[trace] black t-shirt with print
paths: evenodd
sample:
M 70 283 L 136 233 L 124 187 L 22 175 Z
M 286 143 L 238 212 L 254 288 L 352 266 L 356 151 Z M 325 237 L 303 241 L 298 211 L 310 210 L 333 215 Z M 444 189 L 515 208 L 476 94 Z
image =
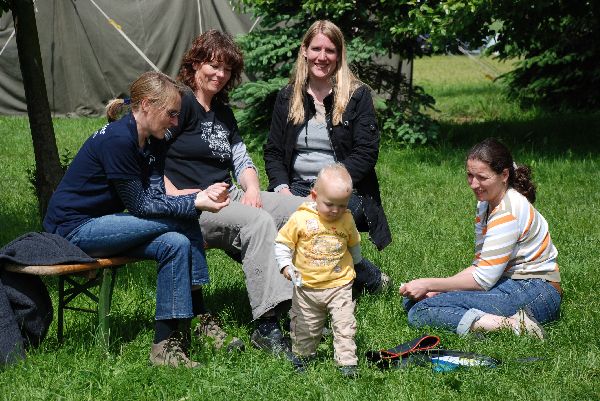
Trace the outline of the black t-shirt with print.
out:
M 165 165 L 165 174 L 178 189 L 196 188 L 203 189 L 216 182 L 225 182 L 231 184 L 232 158 L 232 146 L 242 141 L 233 112 L 230 107 L 214 100 L 211 105 L 211 109 L 208 113 L 199 103 L 192 92 L 188 92 L 182 98 L 181 113 L 179 117 L 178 126 L 170 129 L 172 135 Z

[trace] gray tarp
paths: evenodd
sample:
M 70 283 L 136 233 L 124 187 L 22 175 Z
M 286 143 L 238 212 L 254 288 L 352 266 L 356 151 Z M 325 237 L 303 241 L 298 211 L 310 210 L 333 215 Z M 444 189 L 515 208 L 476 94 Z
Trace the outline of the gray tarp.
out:
M 154 69 L 114 27 L 119 26 L 123 32 L 160 71 L 172 76 L 177 74 L 181 57 L 192 41 L 200 32 L 213 28 L 228 32 L 234 36 L 248 32 L 253 22 L 249 17 L 235 12 L 227 0 L 39 0 L 35 2 L 38 32 L 50 107 L 55 116 L 68 114 L 87 115 L 102 114 L 107 101 L 114 97 L 126 95 L 130 83 L 143 72 Z M 11 12 L 0 17 L 0 50 L 4 48 L 0 58 L 0 115 L 27 114 L 26 105 L 15 39 L 10 37 L 14 30 Z

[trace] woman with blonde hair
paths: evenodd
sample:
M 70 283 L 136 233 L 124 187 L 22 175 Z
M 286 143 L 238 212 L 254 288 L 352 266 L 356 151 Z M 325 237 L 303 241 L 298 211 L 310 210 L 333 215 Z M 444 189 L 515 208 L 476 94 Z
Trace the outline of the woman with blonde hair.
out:
M 381 200 L 375 167 L 378 157 L 380 137 L 370 89 L 353 74 L 348 65 L 344 37 L 339 28 L 330 21 L 320 20 L 312 24 L 303 38 L 289 84 L 278 93 L 273 112 L 269 136 L 264 148 L 265 167 L 269 180 L 269 190 L 288 195 L 307 196 L 321 168 L 335 162 L 341 162 L 351 175 L 354 189 L 349 206 L 359 230 L 369 232 L 371 240 L 380 251 L 391 242 L 391 235 Z M 365 289 L 373 291 L 386 285 L 389 278 L 370 262 L 364 258 L 362 263 L 356 265 L 357 281 L 366 282 Z
M 110 122 L 89 137 L 75 157 L 51 199 L 43 224 L 45 230 L 62 236 L 92 257 L 106 257 L 124 254 L 133 257 L 156 260 L 158 265 L 154 343 L 151 348 L 150 361 L 153 365 L 184 366 L 192 367 L 198 365 L 186 355 L 184 331 L 192 315 L 192 285 L 208 284 L 209 279 L 202 235 L 196 218 L 203 210 L 216 212 L 228 205 L 227 188 L 222 182 L 196 194 L 183 196 L 166 196 L 163 178 L 165 144 L 164 137 L 169 127 L 177 124 L 183 87 L 168 76 L 158 72 L 145 72 L 130 87 L 130 99 L 114 99 L 107 105 L 107 116 Z M 124 110 L 129 110 L 121 119 L 116 118 Z

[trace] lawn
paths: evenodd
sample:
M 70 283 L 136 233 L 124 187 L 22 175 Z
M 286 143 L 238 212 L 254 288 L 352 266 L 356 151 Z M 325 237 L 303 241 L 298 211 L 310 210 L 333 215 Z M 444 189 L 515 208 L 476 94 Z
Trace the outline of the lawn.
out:
M 552 238 L 557 248 L 565 293 L 559 322 L 547 325 L 548 339 L 543 342 L 502 332 L 461 338 L 451 333 L 432 329 L 427 332 L 441 336 L 442 347 L 485 354 L 503 360 L 498 368 L 469 368 L 440 374 L 419 366 L 398 370 L 382 371 L 368 365 L 363 356 L 367 350 L 391 347 L 421 335 L 423 331 L 408 327 L 396 290 L 377 296 L 362 296 L 357 307 L 358 333 L 356 338 L 360 359 L 360 377 L 355 380 L 342 379 L 332 361 L 331 338 L 322 343 L 317 360 L 304 374 L 298 374 L 287 364 L 249 346 L 245 352 L 233 355 L 213 350 L 205 339 L 193 343 L 193 358 L 203 364 L 195 370 L 148 367 L 147 360 L 153 329 L 155 267 L 151 262 L 132 265 L 119 273 L 113 302 L 112 325 L 113 343 L 108 353 L 96 345 L 95 316 L 66 312 L 65 344 L 57 344 L 55 322 L 41 347 L 29 352 L 27 361 L 0 371 L 0 400 L 85 400 L 89 399 L 134 400 L 157 399 L 174 400 L 444 400 L 449 399 L 474 400 L 579 400 L 600 399 L 600 343 L 594 333 L 600 317 L 592 289 L 600 287 L 600 264 L 597 250 L 600 238 L 600 114 L 551 114 L 536 110 L 523 111 L 502 96 L 502 82 L 489 80 L 491 75 L 509 70 L 511 65 L 456 56 L 439 56 L 415 62 L 415 81 L 436 97 L 441 133 L 438 145 L 414 149 L 391 146 L 382 147 L 378 167 L 384 203 L 395 241 L 380 253 L 364 238 L 364 253 L 399 283 L 416 277 L 450 275 L 469 264 L 472 255 L 475 200 L 464 178 L 464 157 L 470 145 L 487 136 L 498 136 L 510 146 L 518 162 L 531 165 L 538 188 L 537 207 L 549 222 Z M 26 118 L 0 117 L 0 216 L 0 247 L 22 233 L 40 229 L 35 198 L 27 179 L 27 169 L 33 165 L 33 152 Z M 209 306 L 225 321 L 226 328 L 248 344 L 253 327 L 240 266 L 217 250 L 208 251 L 212 282 L 207 289 Z M 54 119 L 59 151 L 74 154 L 85 138 L 104 123 L 102 119 Z M 56 302 L 56 280 L 48 279 L 47 284 Z M 258 165 L 263 163 L 259 153 L 253 155 Z M 522 360 L 531 357 L 539 358 L 534 363 Z

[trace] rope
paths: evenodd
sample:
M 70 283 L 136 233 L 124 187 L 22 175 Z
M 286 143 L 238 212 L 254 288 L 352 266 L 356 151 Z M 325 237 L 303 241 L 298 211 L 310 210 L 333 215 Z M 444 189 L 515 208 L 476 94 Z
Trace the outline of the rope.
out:
M 94 0 L 89 0 L 100 12 L 103 15 L 110 25 L 112 25 L 134 49 L 155 71 L 160 72 L 159 68 L 155 64 L 136 46 L 134 42 L 130 40 L 128 36 L 124 33 L 120 25 L 106 14 L 96 3 Z
M 10 36 L 0 51 L 0 57 L 4 51 L 12 38 L 15 36 L 15 30 L 14 28 Z
M 458 50 L 465 55 L 469 57 L 469 59 L 475 62 L 485 70 L 487 70 L 486 77 L 491 80 L 495 80 L 500 74 L 500 72 L 490 64 L 484 63 L 481 59 L 474 56 L 461 46 L 459 44 Z

